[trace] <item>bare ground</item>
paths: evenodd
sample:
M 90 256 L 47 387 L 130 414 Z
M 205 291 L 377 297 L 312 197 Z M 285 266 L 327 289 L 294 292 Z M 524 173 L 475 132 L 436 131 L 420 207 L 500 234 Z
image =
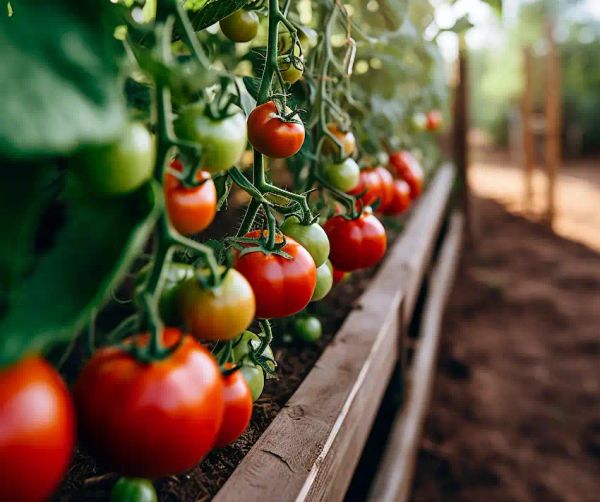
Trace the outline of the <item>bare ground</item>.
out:
M 600 501 L 600 255 L 584 245 L 561 237 L 539 224 L 509 213 L 495 201 L 477 199 L 474 204 L 478 232 L 474 247 L 467 253 L 447 312 L 434 397 L 421 446 L 413 494 L 413 501 Z M 586 236 L 576 224 L 572 227 L 580 233 L 578 241 L 598 242 L 600 232 L 599 217 L 596 210 L 595 236 Z M 486 185 L 474 187 L 492 197 L 499 194 L 498 185 L 487 179 Z M 595 202 L 598 208 L 600 198 L 568 202 L 587 207 Z M 475 174 L 484 178 L 485 170 Z

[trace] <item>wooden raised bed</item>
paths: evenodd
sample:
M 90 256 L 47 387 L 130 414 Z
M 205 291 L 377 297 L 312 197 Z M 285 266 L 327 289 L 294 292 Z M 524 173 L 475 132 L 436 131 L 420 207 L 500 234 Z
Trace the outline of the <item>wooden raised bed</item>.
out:
M 446 214 L 455 173 L 453 167 L 448 164 L 440 168 L 413 212 L 402 234 L 390 249 L 387 258 L 333 340 L 303 382 L 213 499 L 219 502 L 238 502 L 241 496 L 245 502 L 271 500 L 342 500 L 357 464 L 390 377 L 401 358 L 405 328 L 413 313 L 417 298 Z

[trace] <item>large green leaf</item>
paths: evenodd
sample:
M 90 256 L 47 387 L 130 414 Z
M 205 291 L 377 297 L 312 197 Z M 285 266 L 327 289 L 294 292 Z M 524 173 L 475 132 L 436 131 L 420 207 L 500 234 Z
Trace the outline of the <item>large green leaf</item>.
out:
M 113 38 L 114 24 L 111 20 L 111 3 L 88 0 L 47 0 L 43 2 L 31 0 L 13 1 L 14 15 L 0 14 L 0 87 L 2 94 L 2 118 L 0 122 L 0 155 L 17 158 L 68 153 L 82 143 L 99 143 L 108 141 L 118 134 L 125 121 L 125 108 L 118 75 L 118 46 Z
M 52 240 L 52 246 L 35 259 L 31 272 L 22 279 L 10 296 L 7 312 L 0 321 L 0 365 L 9 363 L 21 357 L 24 353 L 43 349 L 50 343 L 70 338 L 78 332 L 89 318 L 92 311 L 105 302 L 110 292 L 123 278 L 133 259 L 138 255 L 152 230 L 161 206 L 161 192 L 154 183 L 150 183 L 131 195 L 107 199 L 96 199 L 73 196 L 66 199 L 64 222 L 57 230 Z M 10 246 L 9 241 L 1 244 Z

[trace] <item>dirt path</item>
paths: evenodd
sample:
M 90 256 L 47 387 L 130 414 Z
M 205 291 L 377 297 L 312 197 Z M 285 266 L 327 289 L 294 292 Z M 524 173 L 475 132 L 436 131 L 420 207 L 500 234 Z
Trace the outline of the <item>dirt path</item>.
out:
M 465 258 L 465 265 L 457 281 L 446 318 L 439 374 L 420 454 L 413 494 L 413 501 L 555 501 L 600 501 L 600 255 L 583 245 L 561 238 L 539 225 L 507 212 L 495 202 L 477 199 L 474 210 L 480 219 L 477 245 Z

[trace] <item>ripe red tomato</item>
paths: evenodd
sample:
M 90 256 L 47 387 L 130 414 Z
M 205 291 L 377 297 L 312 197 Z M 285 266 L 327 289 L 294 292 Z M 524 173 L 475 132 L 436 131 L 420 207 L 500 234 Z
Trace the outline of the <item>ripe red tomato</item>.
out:
M 442 119 L 442 113 L 438 110 L 432 110 L 426 113 L 426 131 L 437 131 L 441 127 Z
M 345 272 L 338 269 L 332 266 L 333 284 L 334 285 L 336 285 L 346 279 L 349 274 L 349 272 Z
M 125 475 L 155 478 L 180 472 L 195 466 L 213 446 L 221 425 L 224 410 L 223 381 L 219 367 L 207 349 L 175 328 L 164 328 L 164 343 L 169 348 L 180 341 L 180 346 L 167 359 L 143 364 L 118 346 L 98 350 L 84 367 L 74 387 L 74 394 L 83 438 L 90 450 L 114 469 Z M 145 335 L 136 340 L 130 339 L 125 343 L 147 345 L 149 337 Z
M 421 165 L 411 153 L 407 151 L 399 151 L 391 154 L 390 157 L 390 162 L 396 171 L 397 175 L 402 179 L 407 182 L 410 188 L 411 201 L 415 199 L 421 194 L 422 190 L 424 175 Z
M 235 441 L 246 429 L 251 419 L 253 402 L 251 391 L 241 371 L 237 371 L 223 377 L 224 385 L 224 410 L 223 421 L 214 445 L 217 447 L 223 447 Z M 225 368 L 230 368 L 232 365 L 228 363 Z
M 252 252 L 241 256 L 237 253 L 235 267 L 248 281 L 252 287 L 256 300 L 256 317 L 261 318 L 278 318 L 290 316 L 304 309 L 311 299 L 316 286 L 316 267 L 313 259 L 306 249 L 291 238 L 287 237 L 282 251 L 290 255 L 291 259 L 275 254 L 266 254 L 260 251 Z M 247 233 L 245 237 L 258 238 L 260 230 Z M 279 234 L 276 239 L 278 243 L 282 242 L 282 238 Z
M 382 180 L 381 178 L 374 168 L 369 168 L 360 170 L 360 179 L 359 183 L 355 188 L 348 192 L 351 195 L 357 195 L 364 192 L 360 199 L 364 207 L 373 204 L 377 199 L 381 200 L 382 194 Z
M 305 136 L 305 130 L 304 125 L 300 122 L 286 122 L 280 115 L 274 102 L 270 101 L 256 107 L 249 115 L 247 121 L 249 141 L 255 149 L 270 158 L 286 158 L 291 156 L 298 152 L 302 146 Z
M 51 366 L 39 357 L 29 357 L 0 371 L 0 499 L 7 501 L 45 501 L 57 487 L 66 471 L 73 451 L 75 431 L 75 423 L 73 406 L 67 389 L 60 377 Z
M 185 188 L 177 177 L 169 173 L 165 175 L 164 187 L 166 206 L 170 222 L 179 233 L 189 235 L 200 232 L 208 227 L 213 220 L 216 213 L 217 196 L 215 185 L 207 171 L 197 171 L 197 181 L 203 181 L 202 185 L 192 188 Z M 183 171 L 183 166 L 179 160 L 173 160 L 170 167 L 178 171 Z
M 329 132 L 331 132 L 342 145 L 342 157 L 350 157 L 356 150 L 356 140 L 354 134 L 350 131 L 344 131 L 339 128 L 338 125 L 332 122 L 327 125 Z M 337 155 L 340 153 L 337 145 L 327 136 L 322 147 L 322 153 L 326 155 Z
M 390 203 L 394 196 L 393 178 L 390 172 L 385 168 L 381 166 L 377 166 L 374 170 L 380 181 L 380 203 L 378 207 L 378 211 L 384 211 L 388 204 Z
M 333 216 L 325 223 L 324 228 L 330 240 L 331 247 L 330 260 L 334 267 L 341 271 L 351 271 L 371 267 L 381 260 L 386 252 L 387 240 L 384 227 L 375 216 L 369 212 L 365 212 L 359 218 L 352 220 L 347 219 L 340 215 Z
M 384 214 L 389 215 L 394 215 L 399 214 L 408 209 L 411 201 L 410 194 L 410 187 L 404 180 L 396 179 L 393 185 L 394 190 L 392 200 L 387 205 L 384 210 Z

